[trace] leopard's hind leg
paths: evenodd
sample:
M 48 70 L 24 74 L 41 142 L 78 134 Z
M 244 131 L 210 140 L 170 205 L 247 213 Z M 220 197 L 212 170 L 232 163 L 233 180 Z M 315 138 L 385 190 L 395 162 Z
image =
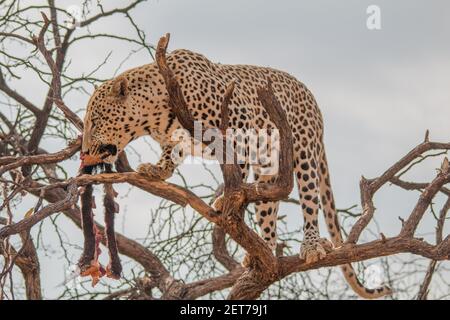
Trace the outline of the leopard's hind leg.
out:
M 295 163 L 294 172 L 297 180 L 299 191 L 299 199 L 304 218 L 304 224 L 303 228 L 304 234 L 300 252 L 300 257 L 308 263 L 316 261 L 326 256 L 327 251 L 331 250 L 333 246 L 329 240 L 320 237 L 318 225 L 318 215 L 320 207 L 320 184 L 319 179 L 318 164 L 315 152 L 305 148 L 295 155 Z
M 279 203 L 278 201 L 257 201 L 255 205 L 256 220 L 259 227 L 261 236 L 267 243 L 271 250 L 275 250 L 277 245 L 277 222 Z M 255 182 L 261 182 L 259 183 L 269 182 L 273 182 L 276 176 L 264 174 L 264 169 L 259 166 L 253 166 L 254 176 Z

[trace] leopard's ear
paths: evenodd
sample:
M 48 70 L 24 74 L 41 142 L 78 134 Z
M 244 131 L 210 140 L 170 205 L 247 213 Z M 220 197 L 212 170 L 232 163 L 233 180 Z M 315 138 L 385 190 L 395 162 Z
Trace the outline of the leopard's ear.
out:
M 111 95 L 118 98 L 123 98 L 127 97 L 128 93 L 128 82 L 126 78 L 124 77 L 117 77 L 113 82 L 111 90 Z

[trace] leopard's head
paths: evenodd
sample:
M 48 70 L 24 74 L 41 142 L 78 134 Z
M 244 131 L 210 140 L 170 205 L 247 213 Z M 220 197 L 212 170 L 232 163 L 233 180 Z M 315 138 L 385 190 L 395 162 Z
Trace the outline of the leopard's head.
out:
M 136 138 L 137 133 L 131 125 L 134 118 L 140 117 L 139 109 L 135 107 L 135 102 L 133 96 L 129 94 L 128 81 L 125 76 L 121 76 L 103 84 L 96 89 L 89 101 L 86 114 L 84 121 L 84 126 L 82 148 L 82 167 L 87 166 L 94 166 L 102 163 L 113 164 L 117 159 L 118 155 L 130 141 Z

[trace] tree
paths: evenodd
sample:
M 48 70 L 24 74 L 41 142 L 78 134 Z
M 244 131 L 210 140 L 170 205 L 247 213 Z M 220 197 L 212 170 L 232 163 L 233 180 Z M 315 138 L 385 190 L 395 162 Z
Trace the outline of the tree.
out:
M 133 44 L 148 51 L 150 57 L 155 52 L 133 19 L 130 12 L 143 1 L 135 1 L 122 8 L 106 10 L 100 5 L 84 1 L 82 6 L 86 19 L 79 21 L 50 0 L 47 4 L 23 6 L 17 1 L 2 2 L 0 10 L 7 13 L 0 20 L 1 55 L 0 68 L 0 91 L 4 99 L 1 114 L 0 171 L 3 201 L 0 208 L 6 217 L 0 217 L 0 251 L 4 262 L 0 277 L 1 299 L 15 299 L 16 293 L 14 266 L 20 270 L 25 282 L 25 296 L 29 299 L 42 299 L 40 278 L 43 271 L 39 264 L 39 240 L 42 236 L 38 231 L 44 221 L 51 221 L 60 240 L 60 246 L 68 262 L 74 263 L 67 253 L 67 244 L 55 217 L 60 213 L 81 228 L 80 209 L 77 204 L 80 187 L 92 184 L 127 184 L 162 198 L 160 205 L 151 212 L 148 236 L 141 242 L 116 232 L 118 251 L 133 266 L 126 270 L 119 285 L 103 284 L 100 290 L 94 290 L 85 282 L 74 288 L 67 287 L 60 298 L 102 297 L 109 299 L 193 299 L 205 296 L 214 298 L 227 296 L 232 299 L 277 298 L 343 298 L 353 296 L 344 283 L 331 281 L 340 277 L 331 267 L 380 257 L 396 297 L 427 298 L 432 277 L 447 272 L 438 262 L 449 258 L 450 238 L 443 236 L 444 223 L 450 206 L 450 191 L 446 186 L 450 181 L 449 161 L 445 158 L 436 177 L 429 184 L 402 180 L 403 174 L 428 157 L 441 156 L 450 148 L 450 143 L 431 142 L 427 133 L 425 140 L 376 179 L 361 179 L 360 188 L 362 213 L 354 213 L 354 209 L 340 210 L 344 218 L 344 224 L 349 230 L 346 242 L 319 261 L 307 264 L 289 249 L 300 230 L 293 230 L 281 221 L 282 239 L 275 257 L 256 233 L 248 204 L 263 199 L 288 201 L 295 204 L 297 200 L 288 198 L 293 185 L 290 135 L 283 112 L 273 95 L 269 84 L 259 92 L 260 99 L 280 131 L 282 155 L 280 159 L 281 174 L 273 184 L 257 185 L 240 181 L 240 168 L 236 165 L 221 165 L 224 186 L 177 184 L 161 181 L 150 181 L 133 171 L 124 152 L 116 165 L 118 172 L 68 178 L 66 161 L 79 152 L 81 143 L 79 135 L 83 126 L 81 119 L 66 102 L 73 91 L 88 94 L 93 85 L 104 80 L 96 77 L 97 70 L 108 65 L 108 58 L 91 72 L 72 76 L 68 71 L 70 48 L 80 42 L 104 38 Z M 408 218 L 403 221 L 398 236 L 387 237 L 377 230 L 374 240 L 360 243 L 361 234 L 375 217 L 373 197 L 388 182 L 406 190 L 420 191 L 420 196 Z M 179 120 L 188 131 L 192 130 L 193 124 L 182 95 L 165 62 L 168 37 L 162 37 L 156 51 L 156 61 L 165 79 L 172 106 Z M 431 244 L 415 235 L 417 227 L 428 209 L 434 214 L 433 201 L 439 193 L 448 198 L 436 216 L 436 244 Z M 92 32 L 91 26 L 110 16 L 124 17 L 136 32 L 134 37 Z M 47 90 L 42 106 L 13 87 L 15 79 L 37 76 Z M 15 209 L 19 201 L 31 197 L 37 199 L 36 204 L 23 218 Z M 57 152 L 47 152 L 43 146 L 45 139 L 51 138 L 68 145 Z M 217 213 L 210 204 L 220 190 L 225 190 L 222 211 Z M 414 292 L 399 283 L 404 276 L 412 277 Z M 225 95 L 222 114 L 226 114 L 227 100 L 234 90 L 231 83 Z M 31 54 L 24 57 L 16 53 L 15 46 L 25 46 Z M 418 260 L 401 257 L 400 253 L 410 253 L 424 258 Z M 239 264 L 245 252 L 250 256 L 247 268 Z M 420 269 L 425 259 L 430 261 L 422 280 Z M 227 120 L 224 116 L 220 130 L 227 129 Z M 412 266 L 408 272 L 397 269 L 405 265 Z M 98 230 L 103 231 L 103 225 L 96 223 Z

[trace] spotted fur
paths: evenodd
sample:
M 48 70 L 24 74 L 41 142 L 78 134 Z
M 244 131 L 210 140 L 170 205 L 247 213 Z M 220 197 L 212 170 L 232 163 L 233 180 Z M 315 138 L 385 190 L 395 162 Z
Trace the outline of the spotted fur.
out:
M 237 82 L 229 107 L 230 127 L 243 130 L 270 128 L 274 127 L 257 96 L 257 88 L 267 84 L 267 80 L 271 79 L 275 95 L 285 110 L 294 137 L 294 170 L 299 189 L 299 197 L 304 219 L 304 237 L 301 247 L 301 257 L 310 262 L 323 258 L 332 247 L 329 241 L 320 237 L 318 226 L 318 213 L 321 204 L 331 238 L 335 246 L 341 245 L 342 240 L 332 192 L 323 142 L 323 125 L 322 116 L 315 99 L 310 91 L 303 84 L 287 73 L 273 69 L 246 65 L 225 65 L 212 63 L 202 55 L 186 50 L 176 50 L 167 57 L 168 65 L 173 71 L 182 91 L 189 108 L 195 119 L 202 122 L 205 127 L 218 127 L 220 123 L 220 106 L 228 83 L 233 80 Z M 159 72 L 156 64 L 152 63 L 128 71 L 113 80 L 106 82 L 96 90 L 90 100 L 85 120 L 85 129 L 83 143 L 83 152 L 95 156 L 100 156 L 104 162 L 112 163 L 127 144 L 141 136 L 149 135 L 161 145 L 163 151 L 161 159 L 156 165 L 146 164 L 138 166 L 138 171 L 152 177 L 166 179 L 170 177 L 176 166 L 171 160 L 171 153 L 175 143 L 171 141 L 172 133 L 181 126 L 168 105 L 168 96 L 163 79 Z M 271 249 L 275 249 L 277 241 L 276 228 L 278 209 L 278 202 L 256 202 L 256 218 L 261 230 L 261 235 Z M 360 296 L 367 298 L 375 298 L 391 293 L 387 287 L 367 289 L 359 282 L 351 265 L 341 267 L 349 284 Z M 253 170 L 256 181 L 270 181 L 274 176 L 266 173 L 263 165 L 253 165 Z M 256 143 L 243 137 L 235 146 L 242 152 L 246 153 L 245 143 Z M 249 172 L 249 165 L 244 163 L 242 167 L 243 171 L 243 179 L 247 179 Z

